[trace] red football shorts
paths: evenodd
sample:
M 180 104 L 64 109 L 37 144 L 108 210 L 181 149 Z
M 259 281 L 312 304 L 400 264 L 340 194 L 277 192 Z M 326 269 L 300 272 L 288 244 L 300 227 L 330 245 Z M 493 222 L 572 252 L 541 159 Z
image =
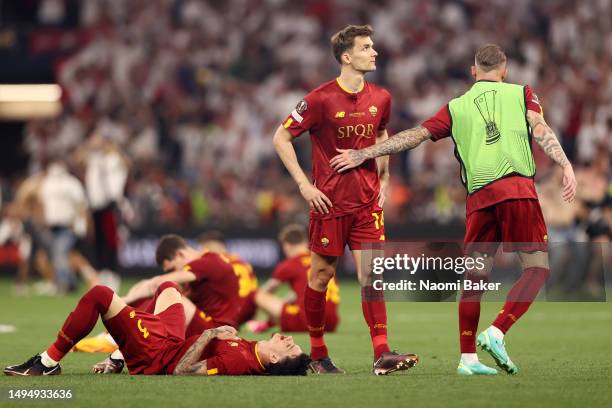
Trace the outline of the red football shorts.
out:
M 137 310 L 129 306 L 122 309 L 119 314 L 104 322 L 106 327 L 113 338 L 117 343 L 125 358 L 130 374 L 156 374 L 163 373 L 165 367 L 169 362 L 165 356 L 166 352 L 184 341 L 185 337 L 185 315 L 183 305 L 179 303 L 170 306 L 165 310 L 157 315 Z
M 357 250 L 361 249 L 364 243 L 380 242 L 385 240 L 384 223 L 384 214 L 382 209 L 378 205 L 362 210 L 360 210 L 354 213 L 328 219 L 323 219 L 310 217 L 309 230 L 309 237 L 310 249 L 317 254 L 331 256 L 342 256 L 344 253 L 344 248 L 348 243 L 350 250 Z
M 464 240 L 465 248 L 465 253 L 470 254 L 474 251 L 491 254 L 496 251 L 499 243 L 503 243 L 503 250 L 506 252 L 521 251 L 525 252 L 546 251 L 548 238 L 546 226 L 538 200 L 530 199 L 516 199 L 505 201 L 471 213 L 466 217 L 466 231 Z M 488 243 L 482 245 L 478 243 Z
M 299 305 L 295 304 L 285 303 L 282 310 L 279 324 L 281 332 L 308 332 L 305 313 Z M 328 302 L 326 308 L 325 332 L 334 332 L 339 322 L 339 319 L 337 313 L 337 305 Z

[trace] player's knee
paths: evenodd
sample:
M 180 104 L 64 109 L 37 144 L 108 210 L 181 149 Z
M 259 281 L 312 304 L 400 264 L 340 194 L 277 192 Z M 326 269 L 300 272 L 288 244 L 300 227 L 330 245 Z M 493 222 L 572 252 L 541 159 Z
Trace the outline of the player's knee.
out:
M 335 273 L 335 268 L 328 266 L 324 266 L 326 267 L 321 267 L 317 269 L 312 270 L 310 279 L 310 283 L 313 288 L 326 288 L 330 280 L 334 277 Z
M 97 285 L 92 288 L 82 297 L 82 301 L 87 301 L 93 303 L 100 312 L 103 313 L 107 310 L 113 298 L 114 293 L 109 287 L 101 285 Z
M 180 296 L 179 286 L 175 282 L 167 281 L 163 281 L 159 286 L 157 290 L 156 295 L 157 296 L 161 295 L 163 292 L 169 289 L 174 289 L 178 293 L 176 294 Z M 172 293 L 170 292 L 169 292 L 167 293 Z

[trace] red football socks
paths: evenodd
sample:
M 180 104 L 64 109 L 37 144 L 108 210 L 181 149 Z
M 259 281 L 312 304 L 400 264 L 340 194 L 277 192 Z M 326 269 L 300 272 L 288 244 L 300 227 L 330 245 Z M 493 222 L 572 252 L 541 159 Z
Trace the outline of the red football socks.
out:
M 464 291 L 461 295 L 458 308 L 459 314 L 460 352 L 463 353 L 476 353 L 476 333 L 478 326 L 480 314 L 480 302 L 483 292 L 481 291 Z
M 544 286 L 549 275 L 549 269 L 537 267 L 534 267 L 525 269 L 522 275 L 509 292 L 505 303 L 497 318 L 492 324 L 499 329 L 505 334 L 510 328 L 528 309 L 537 296 L 541 288 Z
M 370 332 L 375 360 L 379 358 L 384 352 L 390 351 L 388 343 L 387 332 L 387 321 L 386 306 L 384 300 L 384 292 L 375 290 L 371 285 L 367 287 L 362 287 L 361 293 L 362 297 L 362 311 Z
M 70 350 L 76 343 L 90 333 L 95 326 L 99 315 L 105 314 L 112 300 L 114 292 L 108 287 L 98 285 L 91 289 L 82 297 L 74 311 L 70 313 L 64 324 L 59 332 L 56 341 L 46 350 L 49 357 L 56 361 L 60 361 Z
M 304 305 L 311 346 L 311 352 L 310 356 L 314 361 L 328 356 L 328 351 L 323 337 L 324 333 L 326 302 L 326 291 L 320 292 L 313 289 L 309 286 L 307 286 L 305 292 Z

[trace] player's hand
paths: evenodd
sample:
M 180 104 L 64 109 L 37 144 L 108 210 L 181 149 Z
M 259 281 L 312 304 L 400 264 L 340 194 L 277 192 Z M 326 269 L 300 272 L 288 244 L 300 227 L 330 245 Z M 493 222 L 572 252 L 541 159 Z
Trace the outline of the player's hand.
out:
M 380 190 L 378 198 L 378 206 L 382 208 L 385 202 L 389 187 L 389 179 L 390 178 L 386 177 L 385 178 L 381 178 L 380 183 Z
M 234 327 L 228 326 L 221 326 L 214 329 L 213 328 L 214 334 L 214 338 L 216 338 L 222 340 L 234 340 L 238 339 L 237 335 L 237 331 Z
M 359 152 L 358 150 L 350 149 L 335 149 L 341 154 L 337 155 L 330 160 L 330 164 L 333 169 L 339 173 L 341 173 L 358 166 L 364 162 L 365 160 Z
M 577 183 L 573 169 L 572 164 L 567 164 L 563 169 L 563 187 L 562 196 L 563 200 L 570 203 L 573 202 L 576 194 Z
M 311 209 L 318 213 L 323 214 L 328 214 L 331 207 L 332 209 L 332 204 L 329 198 L 312 184 L 309 183 L 300 187 L 300 191 L 303 197 L 308 203 Z

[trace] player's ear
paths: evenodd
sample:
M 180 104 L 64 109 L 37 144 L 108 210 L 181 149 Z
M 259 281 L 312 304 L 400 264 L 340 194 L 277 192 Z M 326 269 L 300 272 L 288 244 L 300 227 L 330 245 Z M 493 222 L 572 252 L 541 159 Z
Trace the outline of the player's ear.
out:
M 476 78 L 477 70 L 475 65 L 472 65 L 470 70 L 471 72 L 472 77 L 475 78 Z
M 280 358 L 276 353 L 272 352 L 271 352 L 269 356 L 269 359 L 270 363 L 275 364 L 279 362 Z
M 503 82 L 506 78 L 508 73 L 508 69 L 507 66 L 504 65 L 503 70 L 502 68 L 501 78 Z
M 351 62 L 351 57 L 349 52 L 347 51 L 341 55 L 341 59 L 343 63 L 349 65 Z

